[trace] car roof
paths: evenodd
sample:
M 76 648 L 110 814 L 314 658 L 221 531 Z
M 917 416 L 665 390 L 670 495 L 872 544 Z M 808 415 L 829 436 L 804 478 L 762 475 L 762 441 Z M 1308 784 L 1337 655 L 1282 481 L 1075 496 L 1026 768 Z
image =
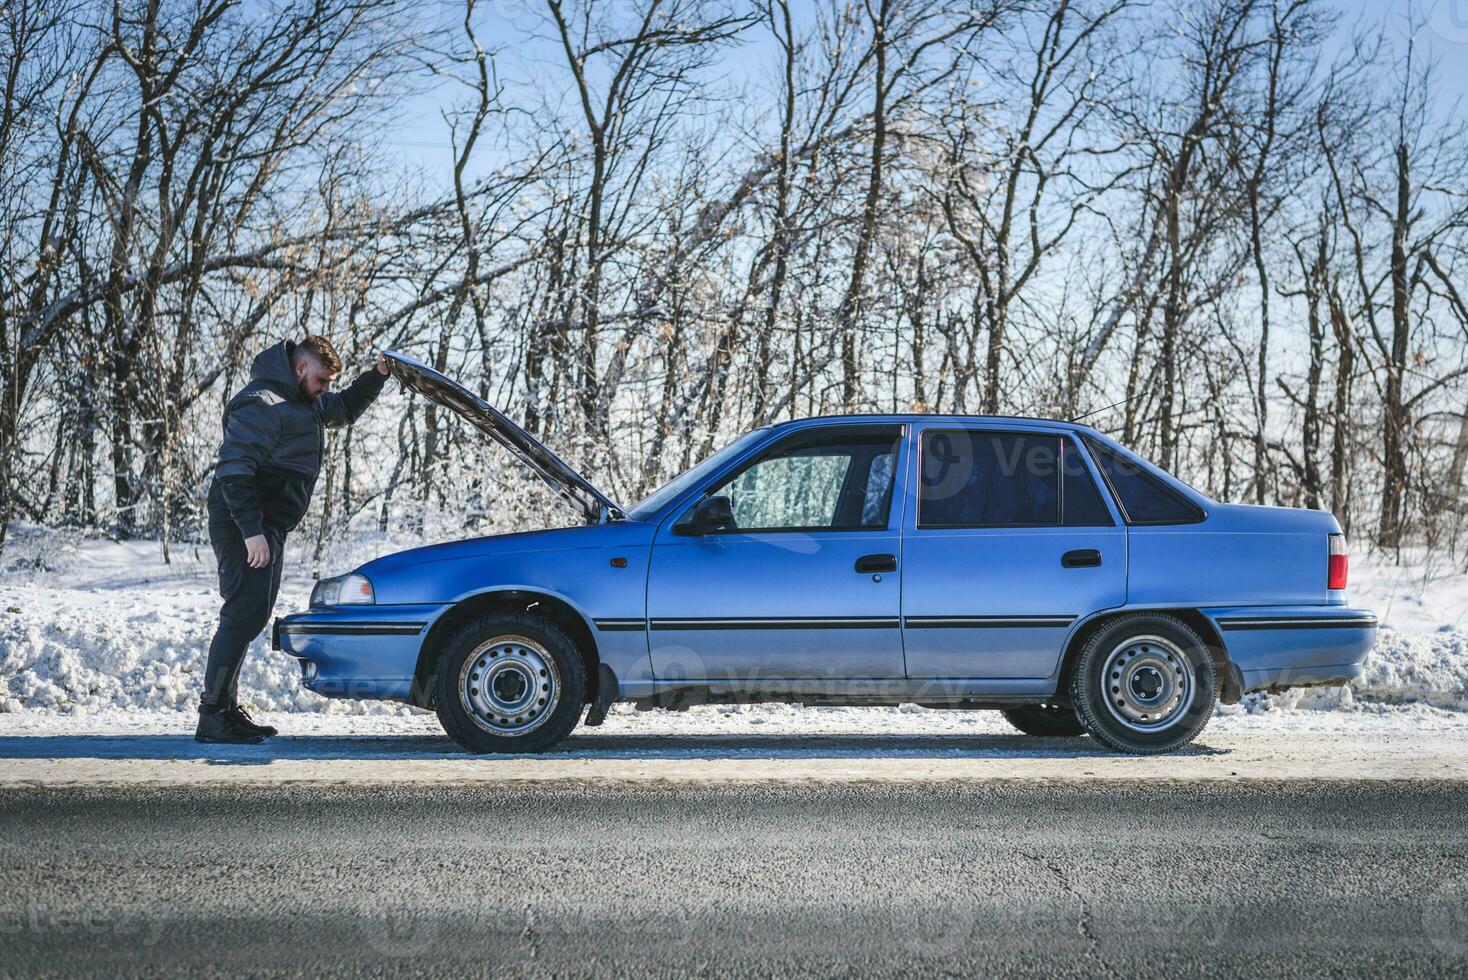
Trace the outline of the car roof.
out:
M 925 413 L 872 413 L 868 414 L 837 414 L 814 416 L 772 424 L 771 429 L 782 429 L 802 426 L 807 424 L 850 423 L 901 423 L 958 422 L 978 424 L 995 423 L 1036 423 L 1068 429 L 1095 432 L 1091 426 L 1076 422 L 1038 417 L 1007 415 L 972 415 Z

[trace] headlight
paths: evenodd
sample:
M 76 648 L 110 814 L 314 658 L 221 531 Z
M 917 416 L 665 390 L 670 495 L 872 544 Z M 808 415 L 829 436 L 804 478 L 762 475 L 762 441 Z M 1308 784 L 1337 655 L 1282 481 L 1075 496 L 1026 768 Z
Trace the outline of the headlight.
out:
M 310 600 L 311 607 L 330 605 L 361 604 L 372 604 L 376 602 L 371 582 L 364 576 L 356 572 L 336 577 L 320 580 L 313 589 Z

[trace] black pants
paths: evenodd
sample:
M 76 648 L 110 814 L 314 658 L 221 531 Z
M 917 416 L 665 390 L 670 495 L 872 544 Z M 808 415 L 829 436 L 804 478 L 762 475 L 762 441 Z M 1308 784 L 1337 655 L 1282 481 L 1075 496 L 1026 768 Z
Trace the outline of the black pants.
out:
M 213 709 L 229 708 L 237 704 L 238 677 L 250 642 L 268 625 L 278 594 L 283 564 L 285 534 L 267 528 L 265 533 L 271 553 L 269 564 L 262 568 L 249 567 L 243 535 L 233 521 L 210 521 L 209 528 L 210 541 L 218 562 L 220 592 L 223 599 L 219 625 L 210 645 L 200 708 Z

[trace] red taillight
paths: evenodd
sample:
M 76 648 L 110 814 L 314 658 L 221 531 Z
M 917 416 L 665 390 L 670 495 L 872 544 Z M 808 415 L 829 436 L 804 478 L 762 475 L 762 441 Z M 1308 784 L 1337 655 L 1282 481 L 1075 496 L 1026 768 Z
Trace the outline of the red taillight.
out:
M 1344 590 L 1347 584 L 1348 570 L 1348 558 L 1344 534 L 1332 533 L 1329 537 L 1328 562 L 1328 576 L 1327 589 L 1332 590 Z

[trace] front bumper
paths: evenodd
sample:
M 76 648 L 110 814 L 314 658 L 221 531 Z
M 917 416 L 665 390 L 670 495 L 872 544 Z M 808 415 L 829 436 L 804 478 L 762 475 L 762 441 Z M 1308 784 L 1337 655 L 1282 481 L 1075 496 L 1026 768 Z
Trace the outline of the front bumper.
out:
M 1203 610 L 1219 629 L 1231 662 L 1240 668 L 1243 692 L 1326 685 L 1341 685 L 1361 675 L 1364 662 L 1376 641 L 1377 619 L 1373 612 L 1339 606 L 1301 606 L 1297 607 L 1242 607 Z
M 322 607 L 276 619 L 272 631 L 272 647 L 301 661 L 303 686 L 328 698 L 411 700 L 413 679 L 420 651 L 429 628 L 447 606 L 435 605 L 374 605 Z

